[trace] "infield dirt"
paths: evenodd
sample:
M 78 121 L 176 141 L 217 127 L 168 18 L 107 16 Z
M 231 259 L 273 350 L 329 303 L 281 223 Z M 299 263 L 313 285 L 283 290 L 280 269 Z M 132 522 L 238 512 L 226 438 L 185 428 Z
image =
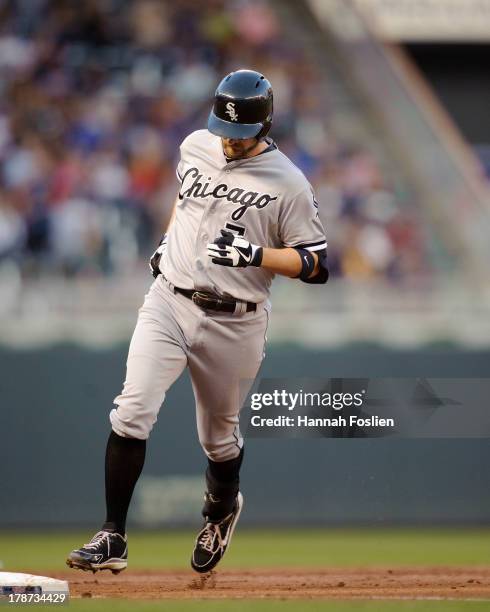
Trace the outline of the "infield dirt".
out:
M 490 567 L 463 567 L 409 567 L 353 568 L 297 569 L 291 568 L 244 570 L 220 570 L 201 576 L 189 570 L 163 571 L 127 570 L 116 576 L 107 571 L 93 574 L 76 570 L 53 573 L 53 577 L 69 580 L 71 597 L 78 598 L 171 599 L 193 599 L 197 598 L 234 599 L 265 598 L 300 599 L 490 599 Z

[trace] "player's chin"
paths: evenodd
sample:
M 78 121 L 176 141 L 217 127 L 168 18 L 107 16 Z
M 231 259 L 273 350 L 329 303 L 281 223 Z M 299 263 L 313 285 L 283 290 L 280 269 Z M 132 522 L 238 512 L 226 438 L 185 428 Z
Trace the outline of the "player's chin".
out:
M 241 157 L 241 153 L 225 153 L 227 159 L 229 160 L 233 160 L 238 159 Z
M 243 150 L 240 148 L 236 148 L 228 146 L 224 148 L 224 150 L 225 154 L 228 159 L 233 159 L 241 157 L 243 154 Z

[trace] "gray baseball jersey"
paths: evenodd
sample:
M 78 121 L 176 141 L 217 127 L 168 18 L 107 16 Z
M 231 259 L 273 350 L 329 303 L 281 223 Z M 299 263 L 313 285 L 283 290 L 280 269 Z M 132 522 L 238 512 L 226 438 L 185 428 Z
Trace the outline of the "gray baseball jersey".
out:
M 326 249 L 325 233 L 318 216 L 317 204 L 311 186 L 301 171 L 277 148 L 250 158 L 227 162 L 222 150 L 221 139 L 204 129 L 189 134 L 180 147 L 181 158 L 177 168 L 177 176 L 181 183 L 174 221 L 169 231 L 167 252 L 161 267 L 165 276 L 176 286 L 210 291 L 257 303 L 267 299 L 274 274 L 265 268 L 250 267 L 242 268 L 230 268 L 213 264 L 206 252 L 207 244 L 220 235 L 220 230 L 226 228 L 241 235 L 250 242 L 259 246 L 276 248 L 302 246 L 311 251 Z
M 169 232 L 168 246 L 160 264 L 163 273 L 154 282 L 140 311 L 129 349 L 126 378 L 122 392 L 113 400 L 117 407 L 111 411 L 110 418 L 114 430 L 118 435 L 144 439 L 149 436 L 167 391 L 185 368 L 189 369 L 196 402 L 196 416 L 199 440 L 207 456 L 214 461 L 224 461 L 237 456 L 243 443 L 239 428 L 239 411 L 263 359 L 268 319 L 268 296 L 273 274 L 260 267 L 234 268 L 214 264 L 207 255 L 207 244 L 220 235 L 220 230 L 226 228 L 241 235 L 252 243 L 267 247 L 302 247 L 314 252 L 326 248 L 324 232 L 317 213 L 317 205 L 310 185 L 299 169 L 276 148 L 253 157 L 227 163 L 219 138 L 204 129 L 187 136 L 182 145 L 177 174 L 181 183 L 174 220 Z M 174 292 L 174 287 L 205 290 L 257 303 L 256 311 L 233 314 L 201 309 L 184 295 Z

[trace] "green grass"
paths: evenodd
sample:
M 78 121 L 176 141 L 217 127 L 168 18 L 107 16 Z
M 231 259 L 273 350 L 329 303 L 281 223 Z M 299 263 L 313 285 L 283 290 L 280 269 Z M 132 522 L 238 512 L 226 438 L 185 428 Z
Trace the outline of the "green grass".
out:
M 319 567 L 323 566 L 490 565 L 490 529 L 372 529 L 340 530 L 331 529 L 313 530 L 252 530 L 242 529 L 236 534 L 226 561 L 226 568 L 249 568 L 279 566 Z M 76 612 L 155 612 L 159 611 L 180 612 L 277 612 L 281 611 L 320 612 L 482 612 L 489 609 L 489 601 L 332 601 L 310 600 L 185 600 L 137 601 L 84 599 L 73 599 L 67 609 Z M 90 534 L 77 532 L 65 533 L 0 532 L 0 558 L 6 571 L 36 571 L 40 574 L 63 570 L 66 553 L 88 540 Z M 171 531 L 167 532 L 133 532 L 129 534 L 131 568 L 188 568 L 188 561 L 195 536 L 194 532 Z
M 138 602 L 111 600 L 98 601 L 92 600 L 71 600 L 68 610 L 75 612 L 104 612 L 108 610 L 116 612 L 158 612 L 162 611 L 175 612 L 301 612 L 451 612 L 478 612 L 488 611 L 489 602 L 431 601 L 410 602 L 398 601 L 373 601 L 369 602 L 284 600 L 250 601 L 229 601 L 206 600 L 186 601 L 164 600 L 157 602 Z
M 235 536 L 226 560 L 226 568 L 289 566 L 317 567 L 324 566 L 430 565 L 490 565 L 490 529 L 463 529 L 425 530 L 420 529 L 292 530 L 250 530 L 242 529 Z M 40 571 L 55 571 L 66 568 L 64 562 L 68 551 L 86 542 L 91 534 L 87 532 L 56 533 L 0 532 L 0 559 L 3 563 L 3 569 L 9 571 L 33 570 Z M 171 531 L 167 532 L 134 532 L 129 534 L 130 568 L 187 568 L 191 550 L 195 536 L 194 532 Z

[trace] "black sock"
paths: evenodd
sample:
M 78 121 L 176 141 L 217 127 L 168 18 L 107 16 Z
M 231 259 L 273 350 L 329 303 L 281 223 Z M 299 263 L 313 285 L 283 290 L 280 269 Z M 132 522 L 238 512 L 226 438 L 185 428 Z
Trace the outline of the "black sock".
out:
M 211 496 L 207 495 L 202 512 L 203 516 L 212 521 L 216 521 L 220 520 L 229 514 L 233 509 L 239 488 L 239 473 L 243 458 L 244 450 L 242 446 L 239 454 L 236 458 L 222 462 L 216 462 L 208 459 L 208 467 L 206 471 L 206 477 L 207 491 Z
M 239 482 L 239 472 L 242 464 L 244 452 L 244 447 L 241 447 L 239 455 L 235 458 L 222 462 L 215 462 L 208 458 L 208 470 L 212 477 L 217 481 L 224 483 Z
M 124 536 L 128 509 L 134 488 L 143 468 L 146 450 L 146 440 L 121 437 L 112 430 L 107 443 L 105 459 L 105 473 L 106 507 L 107 511 L 105 523 L 103 529 L 119 533 Z

